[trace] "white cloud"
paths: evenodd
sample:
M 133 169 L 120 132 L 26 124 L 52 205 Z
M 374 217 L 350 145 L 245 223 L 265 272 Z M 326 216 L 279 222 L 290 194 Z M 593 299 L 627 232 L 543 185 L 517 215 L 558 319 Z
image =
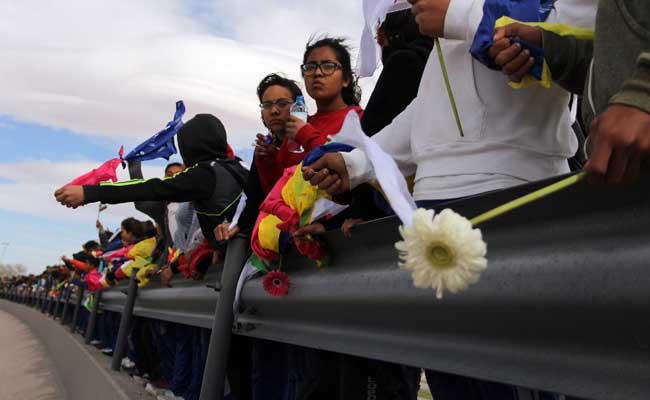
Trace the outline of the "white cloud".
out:
M 298 81 L 302 53 L 307 39 L 314 33 L 327 33 L 350 38 L 350 44 L 356 48 L 362 24 L 361 1 L 335 0 L 320 3 L 289 0 L 218 1 L 214 0 L 116 0 L 109 2 L 94 0 L 67 0 L 63 3 L 23 0 L 0 2 L 0 115 L 7 115 L 17 122 L 30 122 L 73 131 L 84 135 L 127 138 L 134 143 L 157 131 L 172 116 L 175 100 L 183 99 L 187 107 L 186 119 L 197 113 L 211 112 L 223 120 L 235 148 L 249 148 L 254 134 L 261 130 L 255 92 L 258 81 L 269 72 L 283 72 Z M 39 160 L 0 164 L 0 177 L 15 183 L 0 184 L 0 209 L 17 212 L 43 219 L 43 226 L 25 233 L 25 243 L 11 243 L 15 257 L 4 261 L 25 262 L 35 270 L 63 251 L 70 251 L 94 232 L 93 224 L 97 214 L 97 206 L 91 205 L 72 211 L 57 204 L 53 197 L 55 188 L 97 165 L 97 161 L 57 162 Z M 127 216 L 145 217 L 128 205 L 112 206 L 102 217 L 111 227 Z M 145 176 L 160 175 L 158 167 L 145 168 Z M 374 84 L 371 80 L 363 83 L 366 100 Z M 39 246 L 44 237 L 49 242 L 46 247 Z M 88 224 L 89 228 L 79 229 L 79 224 Z
M 97 205 L 89 205 L 73 210 L 68 209 L 57 203 L 53 195 L 54 191 L 59 187 L 80 175 L 98 166 L 97 162 L 84 161 L 64 162 L 54 162 L 47 160 L 38 160 L 34 161 L 24 161 L 13 163 L 0 163 L 0 177 L 12 182 L 0 185 L 0 209 L 6 210 L 57 221 L 61 223 L 81 223 L 86 222 L 92 225 L 97 217 Z M 121 205 L 112 205 L 102 214 L 102 218 L 112 225 L 118 225 L 121 220 L 129 216 L 135 216 L 141 219 L 149 218 L 134 209 L 131 203 Z M 144 176 L 149 177 L 161 175 L 161 168 L 144 166 L 143 171 Z M 128 172 L 120 167 L 118 171 L 118 179 L 123 180 L 129 179 Z
M 12 163 L 0 163 L 0 178 L 11 181 L 10 183 L 0 184 L 0 209 L 16 213 L 17 217 L 11 221 L 3 221 L 3 229 L 0 233 L 0 241 L 10 242 L 4 262 L 21 263 L 26 265 L 30 273 L 39 273 L 45 265 L 55 263 L 62 254 L 70 254 L 80 249 L 81 244 L 90 239 L 96 239 L 95 221 L 98 215 L 98 204 L 86 205 L 75 210 L 67 209 L 56 202 L 53 195 L 57 188 L 90 169 L 97 167 L 98 163 L 93 161 L 55 162 L 47 160 L 37 160 Z M 111 205 L 101 215 L 101 220 L 108 229 L 117 229 L 124 218 L 132 216 L 141 220 L 150 219 L 135 209 L 132 203 L 117 205 Z M 162 175 L 162 168 L 144 165 L 143 170 L 144 177 L 152 177 Z M 128 179 L 128 172 L 118 167 L 118 179 L 123 180 Z
M 360 3 L 343 0 L 329 1 L 319 5 L 312 2 L 263 1 L 203 3 L 202 15 L 189 16 L 188 0 L 126 0 L 107 2 L 80 0 L 69 0 L 64 3 L 27 1 L 0 4 L 0 51 L 6 61 L 0 64 L 0 112 L 18 119 L 95 135 L 140 137 L 154 132 L 168 119 L 176 100 L 184 99 L 188 108 L 188 117 L 199 112 L 210 112 L 220 117 L 228 128 L 235 146 L 248 144 L 260 127 L 255 89 L 259 79 L 270 72 L 280 71 L 299 79 L 298 69 L 305 43 L 313 32 L 324 32 L 350 37 L 352 45 L 356 46 L 362 23 Z M 214 35 L 214 31 L 229 31 L 231 39 Z

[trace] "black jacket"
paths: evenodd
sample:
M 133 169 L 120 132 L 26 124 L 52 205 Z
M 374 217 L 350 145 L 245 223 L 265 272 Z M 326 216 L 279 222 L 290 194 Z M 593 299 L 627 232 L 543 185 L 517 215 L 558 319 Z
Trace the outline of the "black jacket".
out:
M 218 244 L 214 238 L 213 229 L 227 217 L 233 213 L 247 175 L 246 171 L 237 160 L 227 158 L 227 139 L 225 129 L 216 117 L 206 114 L 199 114 L 189 121 L 179 130 L 178 137 L 179 149 L 185 165 L 192 165 L 181 173 L 169 178 L 161 179 L 133 180 L 125 182 L 107 183 L 97 186 L 84 186 L 85 202 L 90 203 L 99 201 L 110 204 L 145 201 L 172 202 L 184 202 L 191 201 L 196 209 L 202 232 L 213 248 L 217 248 Z
M 432 40 L 422 38 L 402 47 L 396 48 L 384 48 L 382 56 L 384 66 L 364 112 L 361 122 L 363 129 L 367 136 L 372 136 L 391 123 L 393 119 L 407 107 L 417 95 L 421 78 L 433 44 Z

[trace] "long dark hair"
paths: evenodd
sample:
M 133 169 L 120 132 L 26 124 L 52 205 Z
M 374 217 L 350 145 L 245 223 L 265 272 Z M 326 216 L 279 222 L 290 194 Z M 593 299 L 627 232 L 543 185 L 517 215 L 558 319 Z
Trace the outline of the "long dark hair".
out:
M 307 43 L 303 58 L 303 63 L 306 63 L 309 56 L 312 51 L 318 48 L 324 47 L 328 47 L 332 49 L 342 67 L 343 78 L 349 81 L 349 85 L 343 88 L 341 93 L 344 102 L 349 106 L 359 105 L 361 98 L 361 90 L 358 84 L 358 79 L 352 70 L 350 51 L 346 43 L 345 39 L 341 38 L 331 37 L 326 37 L 317 38 L 313 37 Z

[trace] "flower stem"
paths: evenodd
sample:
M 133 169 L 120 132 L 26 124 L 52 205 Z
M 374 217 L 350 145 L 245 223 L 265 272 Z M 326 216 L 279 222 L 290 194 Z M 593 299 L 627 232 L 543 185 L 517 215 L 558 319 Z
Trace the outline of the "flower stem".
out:
M 481 223 L 488 221 L 501 215 L 541 199 L 547 196 L 578 183 L 586 177 L 586 172 L 583 172 L 573 175 L 533 192 L 511 201 L 484 213 L 470 220 L 471 223 L 475 226 Z
M 441 48 L 440 43 L 437 37 L 433 40 L 435 40 L 436 52 L 437 52 L 442 73 L 448 96 L 452 109 L 459 132 L 461 137 L 465 137 L 460 119 L 458 109 L 456 104 L 455 99 L 451 86 L 443 54 Z

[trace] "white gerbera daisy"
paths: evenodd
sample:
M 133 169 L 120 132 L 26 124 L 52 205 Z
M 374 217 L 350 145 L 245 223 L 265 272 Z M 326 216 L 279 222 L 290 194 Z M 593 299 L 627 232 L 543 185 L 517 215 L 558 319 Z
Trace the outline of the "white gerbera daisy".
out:
M 400 226 L 400 232 L 404 240 L 396 243 L 401 262 L 399 267 L 411 271 L 414 285 L 419 288 L 435 288 L 437 298 L 441 299 L 445 288 L 454 293 L 461 291 L 479 280 L 481 272 L 487 268 L 487 247 L 480 230 L 473 227 L 469 220 L 449 209 L 444 210 L 434 218 L 433 210 L 419 209 L 415 210 L 412 226 L 408 227 Z

